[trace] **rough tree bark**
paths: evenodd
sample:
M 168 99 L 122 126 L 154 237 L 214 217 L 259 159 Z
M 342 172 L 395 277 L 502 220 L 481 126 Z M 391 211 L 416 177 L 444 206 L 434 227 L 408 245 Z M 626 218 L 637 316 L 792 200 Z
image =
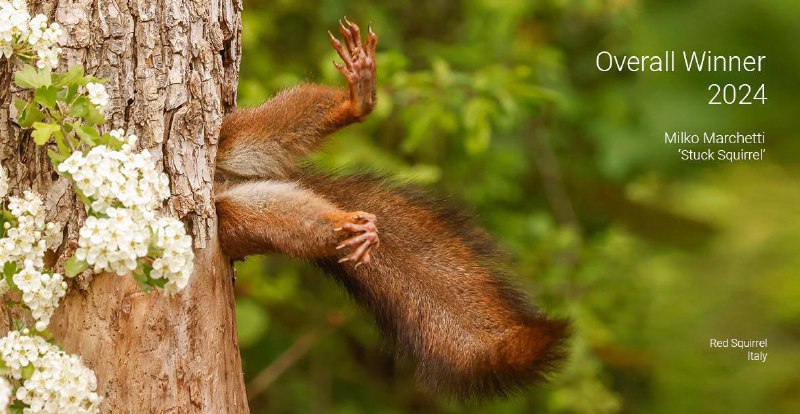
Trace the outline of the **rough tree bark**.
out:
M 106 86 L 113 100 L 106 112 L 107 128 L 122 128 L 139 136 L 139 146 L 150 150 L 170 177 L 172 196 L 166 207 L 167 212 L 183 219 L 194 236 L 196 251 L 195 273 L 186 291 L 172 298 L 156 292 L 142 293 L 131 278 L 107 274 L 78 276 L 49 327 L 67 352 L 79 354 L 98 376 L 103 412 L 170 413 L 206 412 L 215 413 L 247 412 L 234 314 L 231 265 L 218 249 L 212 190 L 216 142 L 223 115 L 234 107 L 240 58 L 241 0 L 138 0 L 134 1 L 96 0 L 29 0 L 32 11 L 44 13 L 64 26 L 62 69 L 81 62 L 90 74 L 110 80 Z M 65 181 L 54 174 L 44 151 L 16 126 L 12 98 L 20 94 L 11 86 L 9 68 L 4 66 L 0 71 L 0 156 L 9 173 L 13 194 L 31 188 L 44 195 L 51 219 L 66 223 L 65 234 L 72 240 L 59 251 L 58 263 L 62 263 L 75 247 L 76 234 L 85 214 Z

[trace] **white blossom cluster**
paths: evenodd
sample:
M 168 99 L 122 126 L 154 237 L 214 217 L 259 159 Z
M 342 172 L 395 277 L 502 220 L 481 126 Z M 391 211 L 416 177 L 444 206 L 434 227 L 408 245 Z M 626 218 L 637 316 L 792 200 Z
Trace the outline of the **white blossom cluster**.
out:
M 40 268 L 44 266 L 43 260 L 46 249 L 58 246 L 61 242 L 61 227 L 55 223 L 46 223 L 44 207 L 42 200 L 37 194 L 25 190 L 23 198 L 9 197 L 8 210 L 16 221 L 16 226 L 9 222 L 4 223 L 5 235 L 0 241 L 0 266 L 8 262 L 16 262 L 18 268 L 22 268 L 26 261 L 30 261 L 33 267 Z
M 8 375 L 21 383 L 14 396 L 28 406 L 23 413 L 99 413 L 100 396 L 96 393 L 97 383 L 94 372 L 85 366 L 78 357 L 67 354 L 37 335 L 29 335 L 27 331 L 10 331 L 6 336 L 0 339 L 0 356 L 9 370 Z M 33 366 L 33 372 L 26 380 L 23 376 L 23 371 L 29 366 Z
M 133 151 L 136 141 L 135 135 L 123 140 L 124 130 L 114 130 L 109 134 L 125 143 L 119 151 L 106 146 L 96 146 L 86 154 L 76 151 L 58 166 L 58 171 L 72 178 L 78 191 L 90 200 L 91 213 L 79 233 L 79 246 L 75 253 L 76 258 L 90 264 L 95 272 L 109 271 L 122 275 L 137 270 L 140 258 L 149 257 L 153 259 L 150 277 L 154 279 L 166 279 L 164 290 L 172 295 L 185 287 L 193 269 L 193 255 L 191 237 L 187 235 L 183 223 L 173 218 L 157 218 L 155 211 L 169 195 L 168 180 L 166 175 L 157 171 L 151 155 L 147 150 L 137 153 Z
M 14 283 L 22 293 L 22 299 L 26 306 L 30 309 L 32 317 L 37 321 L 35 326 L 38 331 L 42 331 L 46 330 L 49 324 L 51 316 L 59 305 L 60 299 L 66 295 L 67 285 L 61 274 L 55 273 L 47 273 L 41 272 L 34 267 L 29 259 L 23 268 L 16 273 L 12 278 Z
M 90 102 L 102 110 L 109 103 L 110 99 L 108 94 L 104 85 L 99 83 L 90 82 L 86 84 L 86 88 Z
M 16 53 L 24 57 L 37 59 L 37 67 L 42 68 L 55 68 L 58 64 L 61 51 L 57 41 L 63 32 L 61 26 L 57 23 L 47 24 L 47 16 L 40 14 L 32 18 L 27 10 L 26 0 L 0 0 L 0 57 L 10 57 Z
M 185 234 L 185 229 L 182 221 L 169 217 L 162 217 L 152 224 L 153 234 L 152 246 L 162 252 L 160 256 L 153 261 L 151 277 L 157 279 L 166 278 L 168 281 L 164 287 L 165 291 L 170 294 L 174 294 L 186 287 L 193 269 L 193 254 L 191 237 Z
M 92 200 L 90 207 L 97 213 L 105 213 L 110 207 L 123 207 L 142 212 L 151 211 L 169 196 L 168 179 L 166 175 L 157 171 L 151 155 L 147 149 L 139 153 L 131 151 L 132 143 L 136 143 L 134 135 L 122 149 L 118 151 L 103 145 L 94 147 L 85 155 L 79 151 L 74 152 L 58 166 L 58 171 L 71 177 L 77 189 L 85 196 Z M 121 136 L 120 131 L 112 131 L 112 136 Z
M 61 299 L 66 293 L 66 284 L 60 274 L 43 272 L 45 251 L 60 245 L 62 236 L 60 226 L 53 223 L 46 223 L 43 202 L 34 192 L 26 191 L 23 198 L 9 197 L 8 209 L 16 223 L 7 222 L 4 224 L 5 236 L 0 241 L 0 267 L 10 262 L 15 263 L 18 270 L 12 277 L 12 281 L 22 293 L 22 300 L 31 311 L 31 315 L 36 321 L 36 329 L 41 331 L 46 329 L 53 313 L 58 306 Z M 0 294 L 10 288 L 4 278 L 0 283 Z
M 85 261 L 94 267 L 95 272 L 109 271 L 114 272 L 121 276 L 136 269 L 138 265 L 138 258 L 146 256 L 149 250 L 151 235 L 149 224 L 150 220 L 146 220 L 142 214 L 136 214 L 133 209 L 119 208 L 110 208 L 104 211 L 108 217 L 101 217 L 89 216 L 80 230 L 79 235 L 79 247 L 75 253 L 77 259 Z
M 95 272 L 109 271 L 122 275 L 135 270 L 138 266 L 138 259 L 152 254 L 155 258 L 152 263 L 152 270 L 150 276 L 154 279 L 166 279 L 164 290 L 170 294 L 176 293 L 186 286 L 193 269 L 192 238 L 186 234 L 183 222 L 170 217 L 155 218 L 153 212 L 138 212 L 132 209 L 118 208 L 109 208 L 106 212 L 107 217 L 88 217 L 80 231 L 79 246 L 75 253 L 77 260 L 83 260 L 92 265 Z

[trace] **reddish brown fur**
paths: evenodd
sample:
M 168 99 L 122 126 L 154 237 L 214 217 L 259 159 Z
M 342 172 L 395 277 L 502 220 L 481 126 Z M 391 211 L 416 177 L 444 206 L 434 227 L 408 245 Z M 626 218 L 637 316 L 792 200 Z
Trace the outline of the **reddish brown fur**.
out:
M 233 258 L 259 253 L 279 252 L 319 262 L 360 303 L 372 311 L 397 354 L 416 363 L 418 379 L 429 389 L 465 398 L 502 395 L 543 377 L 560 358 L 567 328 L 563 321 L 548 319 L 529 305 L 522 294 L 508 283 L 490 239 L 468 216 L 447 208 L 416 191 L 387 185 L 385 180 L 369 176 L 332 178 L 296 171 L 296 158 L 316 148 L 325 136 L 350 123 L 359 121 L 371 111 L 375 102 L 374 48 L 378 38 L 370 31 L 366 45 L 361 45 L 358 27 L 346 21 L 340 30 L 346 45 L 331 40 L 346 64 L 338 67 L 348 82 L 349 91 L 306 85 L 287 90 L 257 108 L 239 111 L 224 120 L 217 163 L 218 171 L 227 182 L 216 190 L 221 246 Z M 334 248 L 345 238 L 375 230 L 342 231 L 343 223 L 359 223 L 356 209 L 377 215 L 380 247 L 374 233 L 369 238 L 374 244 L 362 244 L 343 251 Z M 340 257 L 352 253 L 362 247 L 354 262 L 338 263 Z M 240 181 L 255 178 L 262 181 Z
M 258 107 L 239 110 L 224 119 L 220 135 L 217 163 L 217 171 L 230 177 L 253 178 L 281 178 L 289 174 L 295 167 L 297 157 L 313 150 L 321 143 L 322 139 L 338 129 L 356 121 L 350 110 L 346 92 L 335 88 L 313 85 L 301 85 L 282 92 Z
M 441 200 L 433 200 L 421 193 L 407 189 L 394 190 L 383 180 L 366 175 L 336 179 L 310 175 L 298 179 L 299 183 L 345 209 L 351 209 L 357 205 L 376 214 L 380 219 L 381 246 L 374 251 L 372 264 L 364 268 L 355 269 L 337 264 L 331 259 L 319 260 L 324 268 L 346 287 L 356 300 L 375 313 L 382 330 L 400 355 L 416 362 L 418 377 L 427 388 L 465 398 L 503 395 L 519 387 L 543 378 L 563 355 L 562 341 L 567 337 L 566 324 L 562 321 L 548 319 L 529 305 L 522 294 L 508 283 L 490 239 L 463 214 L 444 208 Z
M 291 183 L 271 181 L 254 182 L 238 185 L 218 193 L 216 202 L 219 225 L 218 231 L 225 250 L 231 257 L 240 258 L 253 254 L 280 252 L 296 257 L 313 257 L 330 256 L 336 253 L 335 247 L 339 239 L 333 225 L 345 214 L 327 201 Z

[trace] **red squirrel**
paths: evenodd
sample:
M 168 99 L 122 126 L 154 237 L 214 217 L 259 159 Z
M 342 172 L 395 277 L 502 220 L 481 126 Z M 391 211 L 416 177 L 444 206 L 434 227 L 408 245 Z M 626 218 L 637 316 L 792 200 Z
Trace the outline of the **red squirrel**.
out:
M 381 329 L 399 358 L 415 363 L 418 381 L 429 390 L 467 400 L 502 396 L 544 378 L 564 356 L 564 342 L 568 335 L 567 322 L 549 318 L 529 304 L 521 292 L 508 283 L 495 249 L 484 230 L 475 225 L 473 219 L 416 190 L 396 186 L 387 180 L 369 175 L 335 178 L 310 172 L 298 167 L 298 158 L 316 149 L 325 137 L 350 124 L 363 121 L 376 105 L 376 71 L 375 52 L 378 39 L 370 26 L 363 43 L 360 28 L 346 19 L 339 24 L 343 43 L 329 32 L 331 43 L 345 64 L 333 63 L 347 81 L 348 89 L 304 84 L 283 91 L 256 108 L 240 109 L 225 118 L 221 130 L 216 166 L 219 177 L 215 194 L 221 249 L 232 258 L 278 252 L 314 262 L 346 288 L 353 298 L 373 313 Z

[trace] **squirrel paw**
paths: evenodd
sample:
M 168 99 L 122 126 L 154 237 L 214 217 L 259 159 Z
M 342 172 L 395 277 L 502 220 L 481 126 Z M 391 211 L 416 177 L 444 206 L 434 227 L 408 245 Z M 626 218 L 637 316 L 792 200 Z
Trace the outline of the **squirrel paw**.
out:
M 348 82 L 350 93 L 350 102 L 352 115 L 360 120 L 370 113 L 376 104 L 376 72 L 375 53 L 378 37 L 369 26 L 365 44 L 362 45 L 360 28 L 345 17 L 344 22 L 340 21 L 339 29 L 344 41 L 344 45 L 329 31 L 332 46 L 334 47 L 344 62 L 344 66 L 335 62 L 335 66 Z
M 377 220 L 375 215 L 360 211 L 348 213 L 344 216 L 342 221 L 336 226 L 335 231 L 343 231 L 354 235 L 342 241 L 335 249 L 339 250 L 347 247 L 352 248 L 351 252 L 339 260 L 339 263 L 350 262 L 354 262 L 356 268 L 362 264 L 368 264 L 370 261 L 370 251 L 379 244 L 376 224 Z

